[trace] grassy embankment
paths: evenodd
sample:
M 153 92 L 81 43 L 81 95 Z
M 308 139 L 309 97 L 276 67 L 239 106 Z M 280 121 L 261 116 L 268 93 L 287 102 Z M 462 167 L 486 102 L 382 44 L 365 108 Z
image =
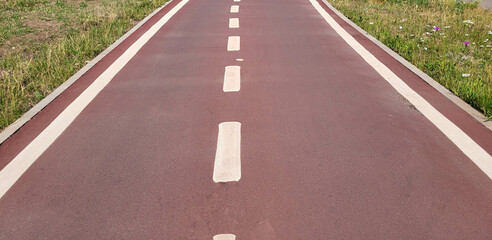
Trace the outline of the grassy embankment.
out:
M 476 3 L 465 3 L 463 1 L 447 0 L 342 0 L 327 0 L 335 7 L 355 23 L 433 78 L 468 103 L 485 114 L 488 118 L 492 119 L 492 11 L 483 9 Z
M 155 9 L 164 4 L 167 0 L 0 0 L 0 130 L 3 129 L 27 111 L 86 64 L 90 60 L 110 45 L 138 22 Z

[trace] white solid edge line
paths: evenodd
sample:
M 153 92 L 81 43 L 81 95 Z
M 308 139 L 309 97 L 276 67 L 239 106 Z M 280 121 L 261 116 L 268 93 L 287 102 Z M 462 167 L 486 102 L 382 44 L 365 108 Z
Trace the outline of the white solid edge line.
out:
M 235 240 L 236 238 L 237 237 L 233 234 L 218 234 L 213 237 L 213 240 Z
M 239 28 L 239 19 L 237 18 L 230 18 L 229 21 L 229 28 Z
M 230 13 L 238 13 L 239 11 L 239 5 L 232 5 L 230 9 Z
M 220 182 L 224 182 L 239 181 L 241 177 L 240 144 L 241 146 L 241 122 L 223 122 L 219 124 L 219 129 L 218 133 L 216 154 L 214 163 L 213 180 L 216 183 Z
M 225 69 L 223 87 L 223 91 L 226 92 L 239 92 L 240 90 L 240 66 L 226 66 Z
M 238 36 L 229 36 L 228 38 L 227 51 L 239 51 L 240 49 L 240 37 Z
M 14 122 L 8 126 L 2 131 L 0 133 L 0 145 L 17 131 L 29 121 L 50 103 L 62 93 L 67 89 L 83 75 L 114 49 L 117 47 L 152 17 L 160 11 L 167 5 L 172 2 L 172 0 L 167 2 L 160 7 L 156 9 L 150 14 L 142 20 L 130 30 L 112 44 L 78 71 L 77 72 L 38 103 Z
M 442 132 L 468 157 L 492 180 L 492 157 L 465 133 L 436 109 L 395 74 L 375 57 L 359 43 L 334 20 L 321 6 L 316 0 L 309 0 L 317 11 L 336 32 L 372 67 L 396 90 L 409 101 L 430 121 Z
M 183 0 L 167 13 L 124 52 L 117 60 L 113 63 L 79 96 L 45 129 L 25 148 L 5 167 L 0 172 L 0 199 L 22 175 L 36 160 L 62 133 L 82 111 L 98 94 L 112 79 L 155 34 L 170 18 L 186 4 L 190 0 Z
M 411 71 L 438 91 L 451 101 L 470 115 L 487 128 L 492 131 L 492 120 L 488 119 L 485 115 L 471 106 L 442 85 L 402 57 L 394 51 L 382 43 L 373 36 L 366 31 L 361 28 L 345 16 L 338 10 L 331 5 L 327 0 L 323 0 L 323 3 L 338 16 L 354 28 L 359 32 L 370 40 L 406 67 Z

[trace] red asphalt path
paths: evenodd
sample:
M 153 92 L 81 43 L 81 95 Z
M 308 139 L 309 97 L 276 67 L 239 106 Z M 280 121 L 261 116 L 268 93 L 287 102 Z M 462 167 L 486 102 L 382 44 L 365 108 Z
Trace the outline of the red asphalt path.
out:
M 492 239 L 492 181 L 437 128 L 400 95 L 342 39 L 331 28 L 307 0 L 285 0 L 281 2 L 246 0 L 236 3 L 231 0 L 210 1 L 190 0 L 138 53 L 113 79 L 0 200 L 0 239 L 211 239 L 216 234 L 231 233 L 242 239 Z M 4 167 L 141 35 L 180 1 L 174 0 L 113 51 L 0 147 L 0 170 Z M 368 50 L 490 154 L 492 150 L 492 133 L 331 12 L 325 8 L 331 16 Z M 212 178 L 217 140 L 218 123 L 227 121 L 241 121 L 241 181 L 215 184 Z M 234 93 L 222 92 L 224 66 L 241 65 L 241 91 Z M 241 51 L 226 52 L 228 36 L 241 36 Z M 228 18 L 239 17 L 240 29 L 228 29 Z M 238 14 L 230 14 L 229 10 L 232 4 L 241 6 Z

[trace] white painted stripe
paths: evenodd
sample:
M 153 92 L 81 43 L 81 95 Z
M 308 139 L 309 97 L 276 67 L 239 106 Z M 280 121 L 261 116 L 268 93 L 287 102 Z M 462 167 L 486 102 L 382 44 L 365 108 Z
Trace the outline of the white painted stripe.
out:
M 239 28 L 239 19 L 237 18 L 230 18 L 229 21 L 229 28 Z
M 241 0 L 234 0 L 234 2 L 241 2 Z
M 477 110 L 454 94 L 449 90 L 435 80 L 429 76 L 388 47 L 372 36 L 354 23 L 332 6 L 327 0 L 323 0 L 323 3 L 332 11 L 343 20 L 363 35 L 365 36 L 375 44 L 402 64 L 417 75 L 419 77 L 430 85 L 474 118 L 487 128 L 492 131 L 492 122 L 484 114 Z
M 223 87 L 223 91 L 226 92 L 239 92 L 240 88 L 240 66 L 228 66 L 226 67 L 225 68 L 224 80 Z
M 213 179 L 214 182 L 223 182 L 238 181 L 241 177 L 240 146 L 241 144 L 241 123 L 237 122 L 224 122 L 219 124 L 219 129 L 216 153 L 214 166 Z
M 186 4 L 190 0 L 182 0 L 156 23 L 135 42 L 114 62 L 78 97 L 44 130 L 0 172 L 0 199 L 22 175 L 36 160 L 62 133 L 82 111 L 112 79 L 149 40 L 162 26 L 168 22 L 170 18 Z
M 230 9 L 230 13 L 238 13 L 239 11 L 239 5 L 232 5 Z
M 492 179 L 492 157 L 465 133 L 436 109 L 395 74 L 375 57 L 359 43 L 334 20 L 320 5 L 316 0 L 309 0 L 314 7 L 326 21 L 347 43 L 395 89 L 410 102 L 429 120 L 439 129 L 468 157 L 487 175 Z
M 50 103 L 55 99 L 68 88 L 102 59 L 118 46 L 138 29 L 151 18 L 160 11 L 167 5 L 172 2 L 172 0 L 165 3 L 165 4 L 155 10 L 117 40 L 97 56 L 84 66 L 72 76 L 64 82 L 38 103 L 13 123 L 6 128 L 0 132 L 0 145 L 7 139 L 11 136 L 16 132 L 36 115 Z
M 233 234 L 220 234 L 215 236 L 214 235 L 213 240 L 235 240 L 236 238 L 237 237 Z
M 228 39 L 227 50 L 230 51 L 239 51 L 240 49 L 240 37 L 238 36 L 229 36 Z

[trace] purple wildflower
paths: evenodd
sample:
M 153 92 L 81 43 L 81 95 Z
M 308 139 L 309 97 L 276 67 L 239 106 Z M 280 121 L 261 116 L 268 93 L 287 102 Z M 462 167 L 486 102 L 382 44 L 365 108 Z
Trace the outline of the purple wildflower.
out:
M 436 26 L 435 25 L 434 30 L 436 30 L 437 31 L 441 29 L 440 27 Z
M 471 43 L 466 41 L 462 43 L 465 45 L 466 46 L 470 44 Z

